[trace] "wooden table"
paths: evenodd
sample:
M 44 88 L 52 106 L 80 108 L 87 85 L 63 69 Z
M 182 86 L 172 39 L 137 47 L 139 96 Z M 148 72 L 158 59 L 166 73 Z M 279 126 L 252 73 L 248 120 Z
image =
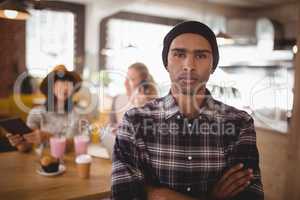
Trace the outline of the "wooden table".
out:
M 26 154 L 17 152 L 9 152 L 7 153 L 0 153 L 0 199 L 10 200 L 8 199 L 19 200 L 23 200 L 28 199 L 32 200 L 45 199 L 99 199 L 111 196 L 110 195 L 111 177 L 111 161 L 109 160 L 97 158 L 93 158 L 91 169 L 91 175 L 89 179 L 80 179 L 77 174 L 76 167 L 74 160 L 74 156 L 70 155 L 66 155 L 65 158 L 66 172 L 61 175 L 53 177 L 47 177 L 39 175 L 36 171 L 38 167 L 38 156 L 33 153 Z

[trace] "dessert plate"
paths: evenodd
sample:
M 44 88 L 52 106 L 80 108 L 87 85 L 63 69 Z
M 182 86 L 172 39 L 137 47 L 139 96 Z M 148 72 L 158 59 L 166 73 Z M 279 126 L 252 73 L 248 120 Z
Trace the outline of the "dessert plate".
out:
M 59 168 L 57 172 L 53 172 L 49 173 L 45 172 L 40 166 L 36 171 L 37 173 L 43 176 L 56 176 L 61 174 L 65 172 L 66 168 L 66 166 L 62 164 L 61 165 L 60 163 Z

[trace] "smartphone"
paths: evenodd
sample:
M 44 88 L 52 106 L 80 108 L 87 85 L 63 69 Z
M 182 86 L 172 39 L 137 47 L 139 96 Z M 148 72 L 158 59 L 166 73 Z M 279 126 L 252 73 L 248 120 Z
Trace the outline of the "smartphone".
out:
M 139 91 L 145 93 L 143 94 L 148 94 L 149 90 L 148 92 L 149 88 L 149 84 L 147 80 L 142 80 L 139 84 L 140 88 L 139 86 Z

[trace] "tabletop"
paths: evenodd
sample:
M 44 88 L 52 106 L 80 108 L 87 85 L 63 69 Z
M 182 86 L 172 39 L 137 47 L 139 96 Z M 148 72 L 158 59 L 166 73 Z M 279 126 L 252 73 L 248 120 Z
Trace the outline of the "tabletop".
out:
M 32 153 L 8 152 L 6 153 L 0 153 L 0 195 L 1 199 L 23 199 L 32 199 L 36 200 L 41 199 L 98 199 L 105 198 L 110 196 L 111 176 L 111 161 L 107 159 L 93 158 L 90 177 L 89 179 L 83 179 L 79 178 L 77 173 L 74 155 L 65 155 L 64 162 L 65 162 L 66 170 L 63 174 L 51 177 L 46 177 L 38 174 L 37 170 L 39 166 L 38 162 L 39 158 L 36 154 Z

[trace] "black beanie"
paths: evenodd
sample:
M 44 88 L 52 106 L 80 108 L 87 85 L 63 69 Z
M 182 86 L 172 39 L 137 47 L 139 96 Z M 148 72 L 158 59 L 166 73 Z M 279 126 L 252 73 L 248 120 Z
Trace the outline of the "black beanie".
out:
M 179 23 L 168 32 L 164 39 L 162 54 L 163 63 L 166 68 L 167 66 L 167 62 L 169 49 L 172 41 L 178 36 L 185 33 L 193 33 L 198 34 L 202 36 L 206 39 L 207 39 L 210 44 L 212 49 L 213 63 L 213 71 L 215 70 L 218 64 L 219 58 L 219 53 L 215 34 L 214 33 L 208 26 L 200 22 L 194 21 L 184 21 L 186 22 Z

